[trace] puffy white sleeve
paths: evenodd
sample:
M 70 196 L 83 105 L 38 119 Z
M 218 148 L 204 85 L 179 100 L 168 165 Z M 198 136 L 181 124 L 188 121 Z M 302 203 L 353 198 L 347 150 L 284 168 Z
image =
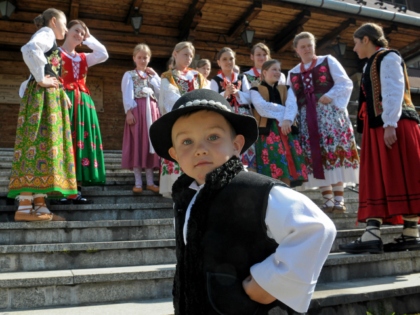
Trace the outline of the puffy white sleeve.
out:
M 285 108 L 283 105 L 265 101 L 264 99 L 259 92 L 254 90 L 250 90 L 251 101 L 253 105 L 259 114 L 263 117 L 269 118 L 273 118 L 277 120 L 280 127 L 284 118 Z
M 50 50 L 53 46 L 56 38 L 52 29 L 48 27 L 43 27 L 35 33 L 32 37 L 30 41 L 21 48 L 21 53 L 22 51 L 24 61 L 37 82 L 41 82 L 44 78 L 44 70 L 45 66 L 48 62 L 44 54 Z
M 157 100 L 159 100 L 160 91 L 161 83 L 161 79 L 159 75 L 155 75 L 151 78 L 150 82 L 153 87 L 154 93 Z
M 219 93 L 218 83 L 213 79 L 210 82 L 210 89 L 218 93 L 222 96 L 224 97 L 224 93 L 225 93 L 224 91 Z
M 331 104 L 337 106 L 340 110 L 344 110 L 347 108 L 353 88 L 353 83 L 340 63 L 332 56 L 328 55 L 329 66 L 331 75 L 334 81 L 334 86 L 325 95 L 332 99 L 332 103 Z
M 404 96 L 405 81 L 404 76 L 403 69 L 401 65 L 402 61 L 400 56 L 395 53 L 391 52 L 384 57 L 381 64 L 380 76 L 381 84 L 382 100 L 383 112 L 381 117 L 384 123 L 383 128 L 391 126 L 396 128 L 402 113 L 402 104 Z
M 278 244 L 276 251 L 262 262 L 251 267 L 251 273 L 256 282 L 265 290 L 273 296 L 299 313 L 303 313 L 307 311 L 319 276 L 323 265 L 327 258 L 336 235 L 336 229 L 333 222 L 307 197 L 286 187 L 274 186 L 271 191 L 269 197 L 265 222 L 268 229 L 268 235 L 274 239 Z
M 83 44 L 87 46 L 94 51 L 92 52 L 94 53 L 86 53 L 86 59 L 88 66 L 89 67 L 90 67 L 99 63 L 105 62 L 108 58 L 109 56 L 105 47 L 105 46 L 100 43 L 96 38 L 91 35 L 89 35 L 91 36 L 84 41 L 83 40 Z
M 279 83 L 277 84 L 282 85 L 286 85 L 286 77 L 283 72 L 282 74 L 281 72 L 281 78 L 280 76 Z
M 251 102 L 250 91 L 251 87 L 248 80 L 245 75 L 244 75 L 242 79 L 242 91 L 238 91 L 239 98 L 238 100 L 239 104 L 251 104 Z
M 168 79 L 165 78 L 161 80 L 160 92 L 159 101 L 159 107 L 162 115 L 167 113 L 171 111 L 173 106 L 177 100 L 181 97 L 181 95 L 178 88 L 172 85 L 168 80 Z
M 131 75 L 127 72 L 126 72 L 123 77 L 121 85 L 122 94 L 123 96 L 123 103 L 125 111 L 125 113 L 132 108 L 136 107 L 136 104 L 134 98 L 134 92 L 133 81 Z
M 285 117 L 284 119 L 288 119 L 289 121 L 293 116 L 292 122 L 293 122 L 296 116 L 298 111 L 297 100 L 292 88 L 290 87 L 289 87 L 287 93 L 287 98 L 285 106 L 286 106 L 286 110 Z M 291 86 L 290 76 L 290 72 L 288 73 L 287 84 L 288 86 Z

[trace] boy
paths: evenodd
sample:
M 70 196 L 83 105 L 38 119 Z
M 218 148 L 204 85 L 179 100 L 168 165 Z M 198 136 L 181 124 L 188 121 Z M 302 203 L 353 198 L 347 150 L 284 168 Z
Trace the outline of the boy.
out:
M 238 157 L 257 140 L 258 133 L 256 121 L 253 117 L 235 114 L 226 100 L 214 91 L 201 89 L 187 93 L 176 102 L 171 112 L 164 115 L 151 126 L 150 133 L 151 140 L 157 154 L 166 159 L 178 162 L 184 173 L 173 185 L 177 265 L 173 288 L 175 315 L 223 314 L 236 315 L 266 314 L 277 306 L 284 309 L 283 303 L 298 312 L 306 312 L 321 269 L 327 257 L 336 233 L 333 223 L 321 210 L 306 197 L 288 188 L 280 181 L 254 173 L 245 171 Z

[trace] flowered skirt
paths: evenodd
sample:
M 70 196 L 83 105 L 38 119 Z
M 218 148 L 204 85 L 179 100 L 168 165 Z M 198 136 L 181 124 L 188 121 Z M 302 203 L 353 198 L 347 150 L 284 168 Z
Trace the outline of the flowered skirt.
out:
M 22 192 L 41 193 L 49 193 L 51 197 L 60 198 L 77 194 L 77 186 L 69 116 L 66 101 L 66 94 L 62 88 L 43 88 L 34 81 L 28 82 L 28 84 L 20 106 L 17 128 L 14 154 L 12 166 L 8 197 L 13 199 Z
M 105 166 L 102 141 L 97 113 L 92 98 L 81 90 L 79 94 L 79 103 L 75 104 L 75 90 L 65 91 L 73 104 L 70 110 L 71 124 L 71 128 L 76 164 L 76 171 L 77 181 L 82 183 L 82 185 L 104 185 L 106 180 L 105 171 Z
M 244 165 L 247 166 L 248 171 L 252 171 L 256 172 L 257 170 L 257 157 L 255 149 L 255 144 L 254 144 L 248 148 L 241 156 L 241 160 Z M 241 106 L 239 107 L 238 108 L 238 113 L 245 115 L 252 116 L 253 116 L 251 112 L 247 107 Z
M 321 187 L 341 182 L 351 185 L 359 182 L 359 159 L 353 130 L 351 122 L 346 110 L 339 110 L 335 105 L 324 105 L 318 103 L 316 106 L 322 161 L 325 179 L 318 179 L 314 178 L 313 174 L 311 150 L 309 141 L 310 137 L 307 121 L 306 106 L 302 107 L 300 113 L 300 142 L 305 159 L 305 163 L 308 171 L 308 181 L 302 184 L 303 189 Z
M 167 160 L 162 158 L 161 161 L 161 170 L 159 188 L 159 192 L 163 197 L 168 198 L 172 198 L 172 187 L 173 185 L 180 175 L 184 174 L 183 173 L 178 163 Z
M 270 127 L 270 133 L 268 136 L 260 135 L 255 145 L 257 154 L 257 169 L 258 173 L 277 179 L 286 178 L 290 179 L 295 185 L 307 180 L 307 171 L 302 150 L 298 141 L 298 137 L 290 132 L 287 136 L 283 136 L 283 139 L 287 139 L 288 143 L 284 143 L 277 125 L 277 121 L 272 121 L 272 125 Z M 292 176 L 292 172 L 286 156 L 286 144 L 291 155 L 291 161 L 296 172 L 295 177 Z

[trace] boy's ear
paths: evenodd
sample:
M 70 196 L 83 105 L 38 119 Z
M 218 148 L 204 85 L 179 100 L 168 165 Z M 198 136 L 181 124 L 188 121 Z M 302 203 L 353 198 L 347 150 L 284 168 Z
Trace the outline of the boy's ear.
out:
M 169 155 L 175 160 L 178 161 L 176 152 L 174 148 L 175 147 L 171 147 L 168 151 Z
M 244 136 L 239 134 L 238 136 L 237 134 L 233 141 L 234 149 L 234 153 L 239 159 L 243 146 L 244 148 L 245 140 Z

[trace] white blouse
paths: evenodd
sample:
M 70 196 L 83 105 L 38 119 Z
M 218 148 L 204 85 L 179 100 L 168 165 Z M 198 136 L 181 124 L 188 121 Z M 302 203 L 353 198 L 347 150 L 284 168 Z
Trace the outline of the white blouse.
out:
M 267 227 L 267 235 L 278 243 L 277 250 L 263 261 L 252 266 L 250 272 L 257 283 L 266 291 L 277 299 L 298 312 L 307 312 L 318 279 L 322 268 L 327 258 L 336 235 L 336 229 L 334 224 L 328 216 L 306 196 L 288 188 L 274 185 L 269 195 L 265 220 Z M 187 210 L 183 232 L 185 245 L 187 228 L 192 206 L 194 205 L 197 195 L 204 185 L 198 186 L 195 180 L 190 188 L 197 191 L 190 203 Z
M 160 92 L 159 99 L 159 106 L 161 114 L 163 115 L 171 111 L 173 106 L 177 100 L 182 96 L 177 86 L 171 84 L 168 79 L 164 78 L 161 82 Z M 178 71 L 177 76 L 184 80 L 185 80 L 190 82 L 195 79 L 195 76 L 199 73 L 195 70 L 189 70 L 186 74 L 182 74 L 182 73 Z M 205 84 L 202 89 L 209 89 Z
M 48 62 L 44 54 L 50 50 L 53 47 L 56 40 L 55 35 L 52 29 L 48 27 L 43 27 L 36 32 L 31 38 L 30 41 L 21 48 L 21 53 L 22 51 L 24 61 L 37 82 L 43 81 L 44 77 L 44 70 L 45 66 Z
M 242 79 L 242 91 L 238 91 L 239 98 L 237 99 L 238 103 L 242 105 L 249 104 L 251 103 L 250 96 L 250 91 L 251 87 L 248 80 L 245 75 L 244 75 Z M 219 85 L 213 78 L 210 83 L 210 89 L 218 93 L 219 93 Z M 238 73 L 234 72 L 234 82 L 236 82 L 238 78 Z M 223 78 L 222 74 L 218 74 L 217 76 L 222 79 L 224 79 Z M 231 78 L 226 77 L 229 83 L 230 81 L 231 83 Z M 221 92 L 220 95 L 224 96 L 225 92 Z
M 265 101 L 259 92 L 254 90 L 250 90 L 251 101 L 253 105 L 257 111 L 262 117 L 273 118 L 277 120 L 279 126 L 283 126 L 282 125 L 283 120 L 289 120 L 292 124 L 295 119 L 298 111 L 297 104 L 296 102 L 292 102 L 288 103 L 286 101 L 287 106 L 270 102 Z M 291 90 L 291 88 L 288 89 Z
M 286 78 L 284 74 L 285 73 L 281 73 L 280 80 L 279 78 L 278 84 L 281 85 L 286 85 Z M 254 71 L 252 69 L 251 67 L 251 69 L 245 72 L 244 73 L 244 74 L 248 74 L 255 77 Z M 261 69 L 257 69 L 257 70 L 261 75 Z
M 123 102 L 125 113 L 129 110 L 137 106 L 134 96 L 134 87 L 132 77 L 130 73 L 126 72 L 123 77 L 122 81 L 121 86 L 123 97 Z M 153 87 L 153 91 L 156 99 L 159 99 L 159 94 L 161 86 L 161 79 L 158 74 L 151 77 L 150 83 Z M 144 77 L 147 74 L 144 72 L 139 70 L 140 75 Z
M 316 66 L 323 62 L 325 58 L 328 58 L 328 63 L 330 71 L 332 77 L 334 82 L 334 86 L 325 95 L 332 100 L 330 104 L 336 106 L 339 110 L 346 111 L 347 105 L 348 105 L 353 88 L 353 83 L 342 66 L 337 60 L 337 59 L 330 55 L 326 56 L 318 56 Z M 298 65 L 288 72 L 287 85 L 291 86 L 292 84 L 290 77 L 290 73 L 300 73 L 300 63 Z M 286 106 L 292 102 L 296 102 L 296 97 L 292 89 L 289 89 L 287 99 Z M 309 63 L 304 65 L 305 69 L 309 68 L 311 63 Z
M 401 106 L 404 97 L 405 81 L 403 70 L 401 65 L 402 61 L 401 57 L 395 53 L 391 52 L 384 57 L 381 63 L 380 74 L 381 88 L 383 112 L 381 116 L 384 123 L 383 128 L 390 126 L 397 128 L 399 119 L 400 119 L 402 112 L 402 106 Z M 366 64 L 363 70 L 365 73 Z

